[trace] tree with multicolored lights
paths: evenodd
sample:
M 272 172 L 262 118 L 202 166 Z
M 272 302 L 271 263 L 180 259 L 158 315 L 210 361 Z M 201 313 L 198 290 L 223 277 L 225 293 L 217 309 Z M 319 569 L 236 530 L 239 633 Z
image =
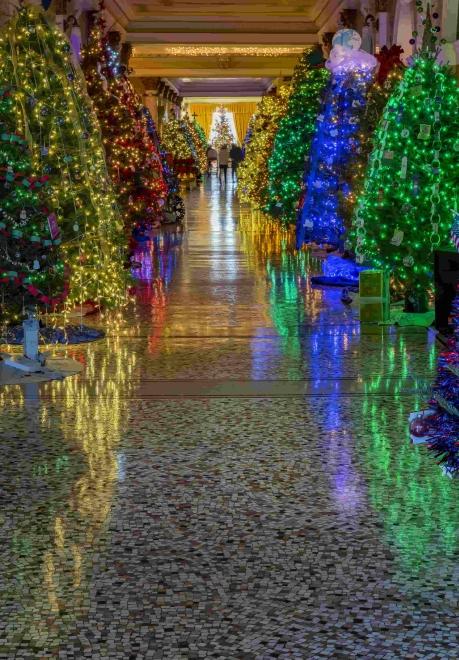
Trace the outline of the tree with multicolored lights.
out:
M 346 194 L 348 185 L 343 176 L 344 168 L 360 147 L 359 126 L 365 110 L 367 93 L 373 78 L 373 72 L 377 63 L 374 57 L 359 49 L 360 37 L 354 30 L 339 30 L 333 38 L 333 47 L 326 65 L 331 70 L 331 77 L 324 94 L 323 102 L 318 116 L 304 176 L 304 191 L 300 200 L 297 222 L 297 247 L 300 248 L 305 243 L 313 242 L 341 247 L 343 243 L 345 227 L 343 218 L 339 211 L 340 194 Z
M 379 65 L 376 78 L 367 95 L 365 107 L 360 123 L 359 136 L 359 147 L 351 155 L 342 172 L 342 176 L 347 185 L 340 188 L 339 205 L 338 211 L 343 219 L 346 232 L 350 231 L 357 200 L 362 193 L 367 165 L 373 146 L 374 133 L 387 103 L 392 93 L 402 78 L 404 66 L 399 57 L 403 51 L 399 46 L 393 45 L 389 49 L 384 46 L 379 53 L 375 55 Z
M 218 149 L 225 145 L 229 146 L 235 141 L 235 137 L 231 129 L 226 110 L 224 107 L 220 107 L 217 112 L 217 118 L 213 130 L 213 137 L 212 141 L 214 146 Z
M 22 7 L 10 21 L 0 37 L 0 85 L 11 84 L 17 131 L 25 136 L 31 149 L 33 174 L 37 177 L 48 176 L 47 196 L 49 207 L 54 210 L 56 216 L 53 226 L 61 241 L 59 248 L 60 259 L 68 268 L 70 285 L 68 304 L 79 304 L 89 300 L 97 305 L 116 306 L 125 300 L 124 240 L 121 221 L 106 166 L 98 121 L 86 92 L 81 73 L 75 69 L 67 40 L 57 28 L 49 24 L 43 13 L 34 7 Z
M 295 222 L 298 199 L 300 195 L 305 159 L 308 154 L 323 91 L 330 75 L 323 65 L 322 51 L 320 47 L 314 50 L 306 49 L 295 68 L 292 83 L 292 91 L 285 116 L 280 120 L 274 142 L 273 150 L 268 161 L 268 182 L 266 211 L 286 224 Z
M 259 207 L 263 206 L 266 202 L 266 192 L 268 184 L 268 159 L 272 149 L 276 132 L 280 121 L 287 109 L 288 98 L 290 93 L 290 87 L 285 86 L 280 89 L 277 95 L 265 96 L 259 104 L 252 125 L 252 136 L 246 148 L 245 157 L 238 169 L 239 194 L 241 201 L 250 202 Z
M 47 192 L 48 176 L 33 177 L 31 153 L 27 141 L 16 130 L 15 101 L 9 86 L 0 88 L 0 323 L 5 324 L 17 321 L 28 306 L 38 306 L 51 311 L 66 298 L 68 285 L 64 281 L 64 265 L 59 254 L 60 238 L 56 232 L 55 213 L 47 204 Z
M 185 117 L 184 121 L 193 141 L 197 161 L 201 175 L 207 171 L 207 157 L 206 153 L 207 149 L 207 142 L 205 139 L 205 135 L 203 130 L 195 120 L 191 120 L 187 117 Z
M 413 64 L 405 71 L 401 82 L 394 91 L 387 105 L 375 136 L 374 145 L 366 175 L 363 193 L 359 199 L 353 222 L 353 243 L 358 261 L 383 268 L 392 274 L 394 283 L 404 290 L 407 295 L 422 300 L 431 284 L 435 249 L 450 246 L 451 209 L 456 208 L 459 183 L 459 116 L 457 110 L 459 103 L 459 87 L 450 69 L 436 62 L 434 47 L 426 47 L 415 56 Z
M 161 159 L 157 149 L 148 134 L 143 107 L 126 74 L 125 68 L 120 61 L 120 52 L 109 43 L 105 33 L 105 22 L 100 12 L 91 30 L 88 44 L 82 53 L 82 66 L 86 77 L 88 91 L 93 101 L 101 126 L 109 170 L 118 195 L 118 200 L 122 210 L 125 227 L 129 231 L 138 226 L 150 226 L 159 222 L 167 195 L 167 187 L 163 174 Z
M 452 306 L 451 317 L 454 330 L 454 334 L 449 341 L 447 347 L 441 354 L 438 361 L 437 377 L 433 387 L 432 398 L 429 405 L 433 413 L 429 420 L 429 448 L 437 457 L 449 475 L 459 474 L 459 284 L 457 284 L 457 293 Z

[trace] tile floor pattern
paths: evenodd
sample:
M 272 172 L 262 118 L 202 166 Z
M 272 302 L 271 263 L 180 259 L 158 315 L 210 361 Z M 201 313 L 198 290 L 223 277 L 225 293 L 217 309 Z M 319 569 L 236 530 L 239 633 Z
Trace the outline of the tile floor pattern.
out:
M 420 404 L 435 368 L 436 346 L 428 333 L 410 328 L 401 331 L 359 326 L 355 310 L 342 306 L 339 291 L 311 289 L 307 273 L 319 271 L 321 263 L 307 254 L 289 252 L 289 236 L 257 221 L 256 214 L 240 211 L 232 188 L 220 190 L 215 181 L 189 195 L 187 226 L 182 236 L 170 231 L 155 239 L 152 250 L 137 255 L 142 264 L 137 301 L 119 328 L 109 327 L 106 340 L 65 351 L 84 364 L 84 373 L 60 383 L 3 388 L 0 392 L 0 658 L 226 659 L 315 658 L 458 658 L 458 483 L 444 478 L 425 449 L 410 447 L 406 432 L 406 414 Z

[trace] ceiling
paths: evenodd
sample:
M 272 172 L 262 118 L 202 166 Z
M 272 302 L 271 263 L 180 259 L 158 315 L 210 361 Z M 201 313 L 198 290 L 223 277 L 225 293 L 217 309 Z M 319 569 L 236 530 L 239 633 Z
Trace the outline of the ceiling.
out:
M 130 62 L 135 77 L 160 77 L 169 79 L 182 96 L 258 96 L 266 91 L 276 78 L 291 75 L 295 63 L 303 48 L 319 41 L 321 32 L 335 28 L 337 15 L 345 0 L 216 0 L 212 3 L 208 0 L 106 0 L 106 7 L 125 33 L 125 40 L 133 45 L 133 55 Z

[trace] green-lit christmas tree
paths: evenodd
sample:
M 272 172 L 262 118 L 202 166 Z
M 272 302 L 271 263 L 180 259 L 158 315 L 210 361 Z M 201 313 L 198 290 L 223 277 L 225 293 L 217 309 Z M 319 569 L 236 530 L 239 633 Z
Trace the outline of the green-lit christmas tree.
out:
M 60 241 L 53 211 L 47 205 L 46 191 L 47 177 L 33 177 L 30 150 L 24 137 L 16 132 L 16 119 L 13 96 L 9 87 L 0 88 L 0 321 L 2 325 L 18 321 L 26 307 L 35 306 L 50 310 L 65 299 L 67 288 L 64 284 L 64 265 L 59 257 L 58 248 Z
M 459 151 L 459 87 L 450 69 L 436 62 L 435 32 L 427 15 L 423 48 L 414 58 L 413 64 L 405 72 L 402 80 L 391 96 L 375 135 L 374 147 L 366 174 L 363 193 L 359 199 L 353 222 L 352 242 L 358 262 L 384 268 L 393 274 L 394 285 L 401 286 L 409 298 L 417 300 L 416 307 L 420 312 L 425 307 L 424 296 L 432 281 L 433 257 L 435 248 L 450 246 L 451 208 L 457 208 L 459 177 L 458 157 Z
M 292 91 L 285 116 L 280 120 L 275 139 L 272 153 L 268 162 L 268 179 L 267 196 L 268 202 L 265 209 L 271 216 L 280 218 L 283 223 L 294 223 L 296 219 L 296 207 L 300 194 L 305 160 L 308 155 L 322 93 L 330 75 L 329 71 L 324 68 L 321 47 L 313 50 L 306 49 L 296 66 L 292 81 Z
M 68 299 L 69 304 L 79 304 L 91 300 L 95 305 L 117 306 L 125 300 L 124 239 L 120 217 L 106 167 L 99 126 L 80 71 L 73 64 L 69 43 L 57 28 L 49 24 L 44 14 L 34 7 L 22 7 L 10 21 L 0 38 L 0 85 L 11 82 L 18 131 L 24 134 L 31 148 L 33 173 L 37 176 L 47 175 L 49 182 L 48 188 L 49 206 L 55 210 L 56 222 L 61 238 L 60 253 L 69 270 L 70 288 Z

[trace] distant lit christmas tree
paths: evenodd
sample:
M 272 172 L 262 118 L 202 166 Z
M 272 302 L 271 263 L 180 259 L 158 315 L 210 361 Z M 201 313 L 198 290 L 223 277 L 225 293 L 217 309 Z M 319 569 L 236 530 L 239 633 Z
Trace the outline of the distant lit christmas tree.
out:
M 250 120 L 244 139 L 242 147 L 244 156 L 245 156 L 247 149 L 248 145 L 249 145 L 253 135 L 253 131 L 256 114 L 253 114 Z
M 223 106 L 218 109 L 218 116 L 214 126 L 213 139 L 213 143 L 216 148 L 219 149 L 224 145 L 230 146 L 236 140 L 231 129 L 226 110 Z
M 376 61 L 374 57 L 362 51 L 351 48 L 353 42 L 343 45 L 339 43 L 342 36 L 346 39 L 349 32 L 356 35 L 356 39 L 360 39 L 359 34 L 352 30 L 340 30 L 334 37 L 334 45 L 327 64 L 332 73 L 317 120 L 316 127 L 305 171 L 304 180 L 305 193 L 301 199 L 297 223 L 297 248 L 309 242 L 342 246 L 344 238 L 344 221 L 339 212 L 340 195 L 347 192 L 347 183 L 343 177 L 343 171 L 346 165 L 359 148 L 359 130 L 361 118 L 364 113 L 368 89 L 372 81 Z
M 296 221 L 297 203 L 300 196 L 305 160 L 308 154 L 323 91 L 330 75 L 323 65 L 324 61 L 320 47 L 313 50 L 307 48 L 295 68 L 292 83 L 292 91 L 285 116 L 280 120 L 274 143 L 273 150 L 268 162 L 268 182 L 266 211 L 274 217 L 280 218 L 286 224 Z
M 61 241 L 59 258 L 68 265 L 70 281 L 69 304 L 92 301 L 97 305 L 117 306 L 125 300 L 124 240 L 121 221 L 106 166 L 99 126 L 79 70 L 74 68 L 68 41 L 57 28 L 49 24 L 43 13 L 34 7 L 20 8 L 0 37 L 0 86 L 8 82 L 12 84 L 18 132 L 25 135 L 31 147 L 33 173 L 38 176 L 45 175 L 49 177 L 48 190 L 49 205 L 56 212 L 56 221 Z
M 278 95 L 264 96 L 259 104 L 253 122 L 251 139 L 247 146 L 244 160 L 240 165 L 238 169 L 239 194 L 241 201 L 250 202 L 259 207 L 263 206 L 266 202 L 266 194 L 268 183 L 268 159 L 271 153 L 279 122 L 286 112 L 290 88 L 285 86 L 279 89 Z
M 190 120 L 187 116 L 184 121 L 193 141 L 195 155 L 201 174 L 205 173 L 207 170 L 207 157 L 206 153 L 207 149 L 207 144 L 203 130 L 195 120 Z
M 30 151 L 26 139 L 16 131 L 16 121 L 15 102 L 9 87 L 2 87 L 0 91 L 0 324 L 18 321 L 27 306 L 37 306 L 51 311 L 66 298 L 67 286 L 64 282 L 64 266 L 59 253 L 60 238 L 56 231 L 55 214 L 47 204 L 46 190 L 48 181 L 46 176 L 37 178 L 32 175 L 32 163 Z
M 363 190 L 353 222 L 353 242 L 358 261 L 384 268 L 393 275 L 394 283 L 402 288 L 412 297 L 425 301 L 425 293 L 432 283 L 434 249 L 450 247 L 451 209 L 456 208 L 459 185 L 459 112 L 459 87 L 451 69 L 436 62 L 435 34 L 428 15 L 425 22 L 423 50 L 414 56 L 413 64 L 405 71 L 402 81 L 395 89 L 387 105 L 377 131 Z
M 176 119 L 171 119 L 163 125 L 161 138 L 164 145 L 168 152 L 172 154 L 175 159 L 183 160 L 184 159 L 192 159 L 194 160 L 191 146 L 185 135 L 182 122 Z

